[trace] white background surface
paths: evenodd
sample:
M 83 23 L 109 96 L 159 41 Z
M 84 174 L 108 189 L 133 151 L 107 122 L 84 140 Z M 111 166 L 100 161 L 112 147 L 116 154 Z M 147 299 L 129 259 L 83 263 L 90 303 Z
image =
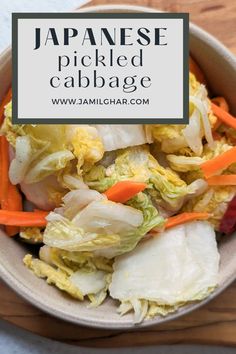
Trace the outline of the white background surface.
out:
M 119 350 L 103 349 L 96 350 L 87 348 L 86 349 L 67 345 L 39 337 L 9 324 L 4 321 L 0 321 L 0 354 L 47 354 L 51 353 L 64 354 L 111 354 L 124 354 L 132 352 L 134 354 L 143 354 L 148 352 L 150 354 L 194 354 L 234 354 L 236 350 L 235 348 L 212 347 L 202 346 L 182 346 L 178 345 L 153 347 L 144 348 L 144 347 L 128 349 L 124 348 Z M 11 32 L 11 12 L 22 12 L 59 11 L 67 11 L 87 1 L 75 0 L 0 0 L 0 51 L 10 44 Z

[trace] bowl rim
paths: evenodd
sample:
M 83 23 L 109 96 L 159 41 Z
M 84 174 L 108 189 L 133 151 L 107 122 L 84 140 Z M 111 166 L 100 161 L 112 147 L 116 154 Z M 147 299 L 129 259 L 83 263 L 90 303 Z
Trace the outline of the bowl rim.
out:
M 185 307 L 181 307 L 174 313 L 164 317 L 157 316 L 149 320 L 146 320 L 138 324 L 135 324 L 132 322 L 123 323 L 121 324 L 117 322 L 101 323 L 89 319 L 81 319 L 65 312 L 61 310 L 57 307 L 53 308 L 43 301 L 34 290 L 35 289 L 30 288 L 24 284 L 21 284 L 17 278 L 12 273 L 5 269 L 2 263 L 0 261 L 0 273 L 3 282 L 7 284 L 11 289 L 32 305 L 55 318 L 57 318 L 73 324 L 82 326 L 88 328 L 100 329 L 107 330 L 109 329 L 114 330 L 124 330 L 126 329 L 133 330 L 150 327 L 156 325 L 160 325 L 179 318 L 186 315 L 203 306 L 209 302 L 225 290 L 235 280 L 235 276 L 231 276 L 222 286 L 218 288 L 204 300 L 195 303 L 191 303 Z
M 188 314 L 197 309 L 205 305 L 222 292 L 236 279 L 236 274 L 233 275 L 204 300 L 197 302 L 181 308 L 178 311 L 163 318 L 157 316 L 152 319 L 144 321 L 139 324 L 134 324 L 131 322 L 124 323 L 112 322 L 97 323 L 93 320 L 87 319 L 81 319 L 65 312 L 58 307 L 54 308 L 48 305 L 39 298 L 34 290 L 21 283 L 13 273 L 6 269 L 0 259 L 0 275 L 3 281 L 13 290 L 28 302 L 37 308 L 55 317 L 70 323 L 90 328 L 119 330 L 123 330 L 127 329 L 132 330 L 163 324 L 181 317 Z M 195 36 L 200 37 L 202 41 L 209 42 L 215 47 L 216 51 L 225 53 L 224 54 L 225 61 L 236 71 L 236 58 L 233 53 L 215 37 L 199 27 L 197 25 L 190 23 L 191 34 Z M 108 5 L 100 5 L 88 6 L 85 3 L 84 7 L 74 10 L 80 12 L 116 11 L 151 12 L 161 12 L 156 9 L 150 7 L 142 6 L 120 4 Z M 7 47 L 0 55 L 1 58 L 7 57 L 10 51 L 10 47 Z

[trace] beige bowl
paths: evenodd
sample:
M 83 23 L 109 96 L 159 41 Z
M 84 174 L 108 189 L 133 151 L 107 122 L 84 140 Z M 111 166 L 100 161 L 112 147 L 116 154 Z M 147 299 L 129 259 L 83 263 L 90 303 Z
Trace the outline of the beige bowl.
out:
M 178 317 L 196 309 L 206 303 L 221 292 L 235 279 L 236 269 L 236 239 L 235 235 L 225 238 L 220 244 L 219 248 L 221 256 L 221 261 L 219 279 L 219 286 L 213 294 L 204 301 L 189 305 L 182 308 L 177 312 L 164 318 L 158 317 L 134 326 L 132 322 L 132 315 L 127 315 L 121 318 L 116 312 L 118 303 L 110 299 L 106 300 L 104 304 L 98 308 L 94 309 L 88 309 L 85 303 L 81 303 L 72 299 L 52 286 L 47 285 L 45 281 L 38 278 L 31 273 L 28 269 L 24 267 L 22 260 L 24 256 L 28 251 L 26 245 L 9 238 L 0 231 L 0 275 L 5 282 L 20 295 L 34 305 L 52 315 L 76 324 L 99 328 L 118 329 L 143 327 L 161 323 Z M 225 96 L 230 104 L 231 111 L 236 115 L 236 102 L 235 98 L 236 86 L 236 59 L 227 49 L 214 38 L 194 25 L 191 25 L 190 32 L 190 45 L 191 51 L 195 59 L 199 62 L 205 73 L 210 87 L 214 87 L 214 93 Z M 10 85 L 11 79 L 11 54 L 10 50 L 6 50 L 0 57 L 0 98 L 2 98 L 7 89 Z M 89 11 L 96 12 L 112 12 L 117 11 L 130 12 L 153 12 L 154 10 L 147 8 L 128 6 L 114 6 L 100 6 L 89 8 Z M 88 11 L 88 9 L 83 9 L 80 11 Z

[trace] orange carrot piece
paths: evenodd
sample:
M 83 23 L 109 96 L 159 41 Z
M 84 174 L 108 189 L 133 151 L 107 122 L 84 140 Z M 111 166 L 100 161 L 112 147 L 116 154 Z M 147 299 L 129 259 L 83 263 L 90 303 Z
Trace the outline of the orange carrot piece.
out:
M 220 97 L 215 97 L 212 99 L 211 100 L 215 105 L 219 106 L 219 107 L 227 112 L 229 112 L 229 106 L 227 102 L 224 97 L 222 97 L 218 96 Z
M 189 60 L 189 69 L 191 73 L 195 75 L 196 79 L 201 83 L 202 83 L 206 84 L 206 80 L 204 75 L 198 64 L 194 61 L 194 60 L 190 55 Z
M 34 212 L 18 211 L 0 210 L 0 224 L 5 225 L 15 226 L 26 227 L 41 227 L 46 226 L 47 222 L 46 217 L 49 213 L 50 212 Z
M 0 136 L 0 159 L 1 167 L 0 186 L 0 191 L 1 207 L 3 208 L 4 203 L 6 203 L 7 196 L 8 190 L 9 177 L 8 176 L 9 162 L 8 143 L 5 137 L 6 136 Z
M 234 129 L 236 129 L 236 118 L 234 117 L 226 111 L 224 110 L 220 107 L 213 103 L 211 103 L 212 110 L 213 112 L 217 117 L 220 121 L 229 126 L 233 128 Z
M 5 208 L 2 208 L 6 210 L 17 211 L 21 211 L 23 210 L 22 199 L 21 195 L 17 187 L 18 186 L 12 185 L 10 182 L 8 186 L 8 191 L 7 204 Z M 6 231 L 9 237 L 10 236 L 14 236 L 19 233 L 20 230 L 19 227 L 15 226 L 6 226 Z
M 9 182 L 8 191 L 8 197 L 6 202 L 5 203 L 5 210 L 20 211 L 22 211 L 23 210 L 22 199 L 21 195 L 17 187 L 18 186 L 13 185 L 10 183 Z
M 208 185 L 213 186 L 232 186 L 236 185 L 236 175 L 232 175 L 234 174 L 230 175 L 219 175 L 210 177 L 206 179 Z
M 9 145 L 5 137 L 1 135 L 0 140 L 0 169 L 1 173 L 0 180 L 1 185 L 0 186 L 0 195 L 1 207 L 3 210 L 22 211 L 22 200 L 21 195 L 18 190 L 16 186 L 11 184 L 8 173 L 9 173 Z M 15 226 L 6 226 L 6 231 L 9 236 L 13 236 L 19 233 L 19 228 Z
M 0 105 L 0 125 L 3 122 L 4 118 L 4 112 L 6 104 L 11 100 L 12 96 L 12 88 L 10 88 L 7 93 L 3 99 L 2 103 Z
M 168 219 L 165 226 L 165 229 L 168 229 L 172 227 L 186 223 L 191 221 L 198 220 L 204 220 L 208 219 L 210 215 L 208 213 L 200 212 L 186 212 L 173 216 L 169 218 Z
M 236 146 L 218 156 L 201 164 L 200 167 L 202 170 L 206 179 L 214 175 L 218 172 L 224 169 L 225 169 L 232 164 L 236 162 Z
M 141 182 L 127 181 L 122 181 L 118 182 L 110 188 L 105 192 L 104 193 L 107 197 L 110 200 L 116 202 L 124 203 L 126 202 L 140 192 L 144 190 L 147 186 L 146 184 Z
M 8 161 L 9 160 L 5 159 L 5 153 L 7 146 L 7 142 L 4 136 L 0 136 L 0 205 L 2 209 L 6 203 L 7 192 L 8 186 L 8 176 L 6 180 L 6 171 L 8 171 Z
M 211 100 L 211 101 L 222 109 L 227 112 L 229 112 L 229 107 L 227 102 L 224 97 L 216 97 Z M 213 131 L 217 130 L 222 123 L 220 119 L 218 117 L 217 120 L 215 124 L 214 123 Z

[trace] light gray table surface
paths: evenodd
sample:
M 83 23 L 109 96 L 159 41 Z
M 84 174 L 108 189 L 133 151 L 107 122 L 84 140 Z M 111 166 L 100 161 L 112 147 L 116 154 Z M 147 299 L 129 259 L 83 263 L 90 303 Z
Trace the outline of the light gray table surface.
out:
M 108 353 L 117 354 L 131 353 L 131 349 L 133 354 L 143 354 L 147 352 L 150 354 L 205 354 L 236 354 L 236 348 L 231 348 L 187 345 L 158 346 L 133 348 L 113 349 L 100 349 L 82 348 L 69 345 L 46 339 L 18 328 L 0 319 L 0 354 L 45 354 L 50 353 L 65 354 L 106 354 Z M 84 0 L 0 0 L 0 51 L 4 50 L 10 43 L 11 33 L 11 12 L 23 12 L 68 11 L 88 1 Z

